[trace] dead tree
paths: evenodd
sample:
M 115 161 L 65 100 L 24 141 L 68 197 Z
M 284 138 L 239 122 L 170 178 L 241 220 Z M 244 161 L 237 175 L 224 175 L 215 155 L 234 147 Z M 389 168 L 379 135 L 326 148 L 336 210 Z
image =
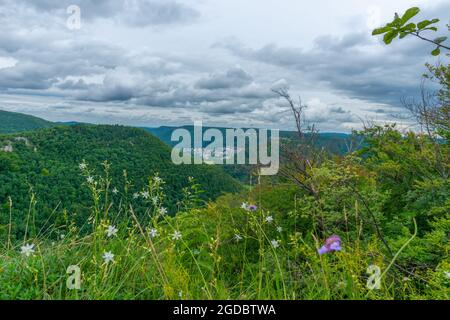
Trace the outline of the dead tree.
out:
M 425 132 L 430 138 L 434 139 L 439 116 L 439 112 L 441 105 L 438 100 L 435 93 L 430 92 L 425 89 L 425 87 L 423 80 L 421 84 L 420 96 L 420 100 L 411 97 L 407 98 L 401 98 L 401 102 L 404 108 L 409 111 L 412 116 L 417 124 L 419 125 L 421 130 Z
M 287 101 L 295 120 L 297 139 L 288 139 L 281 144 L 282 152 L 282 157 L 286 159 L 283 166 L 280 169 L 280 173 L 286 178 L 295 183 L 308 193 L 317 198 L 319 193 L 311 182 L 310 171 L 318 161 L 318 153 L 315 149 L 315 141 L 318 132 L 314 125 L 309 125 L 306 120 L 305 116 L 305 112 L 307 105 L 303 104 L 300 96 L 297 103 L 294 101 L 286 88 L 272 90 L 280 97 Z

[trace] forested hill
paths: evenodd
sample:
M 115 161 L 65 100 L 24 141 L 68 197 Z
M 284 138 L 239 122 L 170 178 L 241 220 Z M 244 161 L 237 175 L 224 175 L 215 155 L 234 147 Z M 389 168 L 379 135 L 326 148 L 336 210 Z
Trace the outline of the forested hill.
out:
M 54 123 L 29 115 L 19 113 L 11 112 L 0 110 L 0 133 L 13 133 L 34 130 L 34 129 L 51 127 L 55 125 Z
M 158 139 L 142 129 L 119 126 L 72 125 L 48 128 L 14 135 L 0 135 L 0 203 L 6 207 L 9 195 L 12 199 L 14 208 L 24 215 L 28 208 L 30 187 L 35 193 L 38 200 L 39 213 L 44 220 L 57 206 L 77 212 L 85 210 L 92 205 L 86 185 L 86 178 L 81 175 L 79 165 L 84 159 L 90 168 L 96 172 L 90 173 L 95 180 L 103 170 L 102 162 L 107 161 L 111 164 L 110 174 L 112 179 L 111 188 L 117 188 L 121 196 L 125 193 L 123 171 L 126 170 L 131 184 L 128 191 L 129 195 L 142 191 L 150 176 L 158 172 L 167 183 L 167 196 L 165 205 L 169 208 L 175 206 L 182 193 L 182 189 L 188 185 L 188 177 L 193 176 L 205 191 L 204 198 L 214 198 L 225 192 L 234 192 L 240 189 L 240 184 L 224 172 L 220 167 L 192 165 L 175 166 L 170 159 L 171 149 Z
M 339 133 L 328 132 L 324 133 L 318 133 L 315 142 L 315 146 L 319 149 L 326 149 L 330 154 L 339 155 L 343 155 L 349 152 L 350 144 L 353 148 L 359 145 L 360 139 L 344 133 Z M 168 126 L 163 126 L 155 128 L 145 128 L 145 129 L 159 138 L 168 145 L 175 146 L 178 142 L 171 141 L 171 136 L 173 131 L 179 128 L 187 129 L 193 137 L 195 127 L 191 126 L 174 127 Z M 297 139 L 297 133 L 293 131 L 280 131 L 280 136 L 284 141 Z M 207 127 L 203 127 L 203 131 L 212 128 L 220 129 L 224 134 L 227 128 Z M 205 146 L 210 143 L 205 142 Z
M 41 128 L 48 128 L 53 126 L 70 125 L 76 125 L 81 123 L 70 121 L 57 123 L 51 122 L 29 115 L 4 111 L 0 111 L 0 133 L 14 133 L 28 131 Z M 354 147 L 360 143 L 355 142 L 353 136 L 343 133 L 339 133 L 328 132 L 324 133 L 318 133 L 316 141 L 316 148 L 323 148 L 332 154 L 345 155 L 349 150 L 350 143 Z M 143 128 L 170 146 L 176 146 L 177 142 L 171 142 L 171 135 L 174 130 L 178 128 L 185 128 L 193 134 L 193 126 L 172 127 L 170 126 L 162 126 L 155 128 Z M 296 139 L 296 133 L 292 131 L 280 131 L 280 137 L 284 139 Z M 226 128 L 217 128 L 224 132 L 225 132 Z M 206 130 L 213 127 L 204 127 L 203 130 Z

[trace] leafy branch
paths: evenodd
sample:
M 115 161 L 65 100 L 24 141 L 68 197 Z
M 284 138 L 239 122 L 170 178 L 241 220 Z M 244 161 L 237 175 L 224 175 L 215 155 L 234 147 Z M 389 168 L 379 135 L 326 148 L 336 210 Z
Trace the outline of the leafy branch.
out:
M 447 37 L 443 36 L 433 39 L 426 38 L 421 34 L 425 31 L 439 31 L 435 24 L 440 21 L 439 19 L 425 20 L 416 23 L 408 22 L 420 12 L 419 7 L 414 7 L 407 10 L 401 17 L 396 13 L 393 21 L 387 23 L 384 27 L 378 28 L 373 30 L 372 35 L 379 35 L 384 34 L 383 40 L 385 44 L 389 45 L 396 38 L 402 39 L 410 35 L 414 36 L 422 40 L 437 46 L 431 53 L 433 56 L 437 56 L 441 53 L 441 49 L 450 50 L 450 47 L 443 44 L 447 39 Z

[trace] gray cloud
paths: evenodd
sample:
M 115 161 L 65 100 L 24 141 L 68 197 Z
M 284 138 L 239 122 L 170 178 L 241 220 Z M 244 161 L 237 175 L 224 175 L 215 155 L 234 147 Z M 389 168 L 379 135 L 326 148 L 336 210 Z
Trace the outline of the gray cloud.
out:
M 251 83 L 253 79 L 246 71 L 241 68 L 236 67 L 236 68 L 231 69 L 224 73 L 218 73 L 210 75 L 208 78 L 201 79 L 196 83 L 196 87 L 200 89 L 205 89 L 209 90 L 220 89 L 237 88 L 245 86 Z
M 124 1 L 102 0 L 54 1 L 0 0 L 0 18 L 3 23 L 0 33 L 0 58 L 14 59 L 15 65 L 0 66 L 0 107 L 18 111 L 33 112 L 39 116 L 51 114 L 52 119 L 145 124 L 161 121 L 159 124 L 190 120 L 193 116 L 224 124 L 228 122 L 287 128 L 293 126 L 289 108 L 271 92 L 271 88 L 289 86 L 294 94 L 301 93 L 309 107 L 307 113 L 309 121 L 318 123 L 323 130 L 346 131 L 358 124 L 360 117 L 367 115 L 383 119 L 389 118 L 402 96 L 416 94 L 424 62 L 431 60 L 428 46 L 415 39 L 407 40 L 385 47 L 367 31 L 320 35 L 308 43 L 288 45 L 271 36 L 257 41 L 222 41 L 219 45 L 211 46 L 211 42 L 227 38 L 215 35 L 218 29 L 210 28 L 214 23 L 210 12 L 209 21 L 197 19 L 204 14 L 185 2 L 168 0 Z M 66 8 L 70 4 L 78 4 L 82 9 L 83 29 L 75 32 L 65 28 Z M 429 14 L 449 11 L 450 5 L 443 4 Z M 233 26 L 229 25 L 222 34 L 228 35 Z
M 371 39 L 370 35 L 356 34 L 350 34 L 339 38 L 326 36 L 316 39 L 314 47 L 309 50 L 293 47 L 280 47 L 274 44 L 267 45 L 259 49 L 248 48 L 235 42 L 222 44 L 226 48 L 236 55 L 246 59 L 265 63 L 300 72 L 302 76 L 311 81 L 326 84 L 337 91 L 342 92 L 354 98 L 381 103 L 398 104 L 402 95 L 416 95 L 420 81 L 421 71 L 424 64 L 430 57 L 428 47 L 419 42 L 394 45 L 391 53 L 385 48 L 377 48 L 378 44 Z
M 345 110 L 341 107 L 334 107 L 330 108 L 330 113 L 344 114 L 348 112 L 348 111 Z
M 47 0 L 42 0 L 38 1 L 32 0 L 2 0 L 0 5 L 7 5 L 12 3 L 27 8 L 32 8 L 39 12 L 43 12 L 60 15 L 62 17 L 66 17 L 66 9 L 71 5 L 76 5 L 80 7 L 82 19 L 90 21 L 97 19 L 113 19 L 118 22 L 129 26 L 138 27 L 157 25 L 168 25 L 192 22 L 200 16 L 198 11 L 180 2 L 171 0 L 97 0 L 93 1 L 89 0 L 61 0 L 57 1 Z
M 122 47 L 90 37 L 88 33 L 81 33 L 75 37 L 72 33 L 64 28 L 56 28 L 49 32 L 26 34 L 20 27 L 20 22 L 27 16 L 38 20 L 47 18 L 46 13 L 59 10 L 53 2 L 47 1 L 30 3 L 22 0 L 21 5 L 29 4 L 33 8 L 45 14 L 36 16 L 8 2 L 7 9 L 22 14 L 9 21 L 7 28 L 0 32 L 1 43 L 6 45 L 0 46 L 0 55 L 11 56 L 18 61 L 15 67 L 0 69 L 0 91 L 11 93 L 21 93 L 47 95 L 57 95 L 76 100 L 95 103 L 122 102 L 122 108 L 133 105 L 154 107 L 198 109 L 207 114 L 226 114 L 250 110 L 271 95 L 270 88 L 266 85 L 254 82 L 252 76 L 242 68 L 229 68 L 228 71 L 206 74 L 203 56 L 186 56 L 179 54 L 161 54 L 148 50 L 141 50 L 131 53 Z M 91 6 L 91 10 L 106 16 L 112 14 L 117 2 L 111 1 L 101 1 L 93 3 L 81 1 L 80 6 Z M 171 2 L 162 3 L 161 15 Z M 156 1 L 150 1 L 146 5 L 155 5 Z M 166 14 L 171 14 L 172 10 L 168 8 Z M 171 17 L 162 18 L 170 22 Z M 138 2 L 129 2 L 136 6 Z M 61 3 L 57 6 L 62 6 L 68 3 Z

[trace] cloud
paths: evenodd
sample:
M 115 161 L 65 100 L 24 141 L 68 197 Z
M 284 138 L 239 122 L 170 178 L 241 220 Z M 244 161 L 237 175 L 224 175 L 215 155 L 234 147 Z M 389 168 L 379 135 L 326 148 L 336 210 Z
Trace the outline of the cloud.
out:
M 330 107 L 330 111 L 331 113 L 344 114 L 348 112 L 348 111 L 345 110 L 341 107 L 332 107 L 331 109 Z
M 226 71 L 204 72 L 210 69 L 205 65 L 204 56 L 160 53 L 144 48 L 133 51 L 105 40 L 100 40 L 91 36 L 87 30 L 74 34 L 66 28 L 53 28 L 52 19 L 58 19 L 52 16 L 65 2 L 57 4 L 51 1 L 33 2 L 22 0 L 18 4 L 7 1 L 6 11 L 19 13 L 10 16 L 6 28 L 0 31 L 0 54 L 13 58 L 16 65 L 6 68 L 0 69 L 0 93 L 17 94 L 58 96 L 65 99 L 95 104 L 100 103 L 114 103 L 112 108 L 141 108 L 140 106 L 155 108 L 185 108 L 189 110 L 198 110 L 206 114 L 228 114 L 251 111 L 272 94 L 267 84 L 255 81 L 249 72 L 240 67 L 229 67 Z M 90 17 L 93 19 L 115 15 L 116 1 L 83 2 L 79 5 L 97 13 L 98 17 Z M 160 9 L 152 13 L 161 16 L 176 16 L 178 10 L 167 6 L 174 4 L 170 2 L 159 2 Z M 50 19 L 49 29 L 37 28 L 35 32 L 29 32 L 29 26 L 21 27 L 21 21 L 27 21 L 33 25 L 45 26 L 42 19 Z M 157 5 L 155 1 L 128 2 L 128 6 L 147 5 Z M 43 13 L 35 16 L 35 11 Z
M 281 47 L 275 44 L 270 44 L 258 49 L 249 48 L 235 42 L 221 45 L 237 56 L 249 60 L 277 66 L 285 69 L 298 72 L 300 76 L 307 80 L 322 85 L 326 85 L 337 92 L 341 92 L 352 98 L 381 103 L 399 104 L 401 97 L 405 95 L 415 95 L 419 85 L 424 63 L 430 59 L 428 48 L 421 43 L 408 42 L 401 45 L 394 45 L 389 49 L 382 47 L 368 35 L 358 34 L 349 34 L 342 37 L 323 36 L 315 40 L 313 48 L 306 50 L 296 47 Z
M 2 25 L 0 32 L 0 104 L 2 108 L 52 117 L 52 120 L 70 120 L 133 124 L 182 122 L 197 116 L 213 123 L 270 126 L 282 128 L 293 128 L 292 117 L 288 106 L 273 93 L 272 89 L 287 87 L 295 97 L 299 93 L 308 105 L 307 116 L 310 121 L 318 123 L 322 130 L 345 131 L 358 125 L 359 119 L 368 116 L 383 120 L 388 119 L 403 95 L 415 95 L 419 86 L 424 62 L 432 60 L 429 54 L 432 48 L 415 39 L 405 40 L 387 47 L 367 32 L 343 32 L 339 35 L 322 27 L 321 31 L 308 30 L 308 36 L 296 29 L 290 33 L 299 38 L 297 43 L 279 40 L 278 36 L 291 34 L 274 22 L 273 33 L 261 36 L 258 27 L 265 23 L 259 11 L 255 12 L 248 29 L 244 32 L 230 23 L 235 16 L 235 5 L 230 5 L 229 13 L 218 12 L 211 2 L 138 0 L 58 1 L 0 0 L 0 18 Z M 83 29 L 74 32 L 66 28 L 67 6 L 75 2 L 81 7 Z M 448 11 L 449 5 L 441 4 L 430 15 Z M 227 39 L 232 32 L 243 40 L 224 40 L 212 46 L 217 39 Z M 243 4 L 251 13 L 256 1 Z M 224 14 L 228 14 L 227 25 L 220 25 Z M 352 24 L 352 30 L 362 30 L 359 26 Z M 270 6 L 265 4 L 265 10 L 271 14 Z
M 231 69 L 224 73 L 218 73 L 210 75 L 208 78 L 201 79 L 195 84 L 196 88 L 210 90 L 221 89 L 238 88 L 243 87 L 250 84 L 254 79 L 246 71 L 239 67 Z
M 413 37 L 394 42 L 389 47 L 382 43 L 381 38 L 372 37 L 368 31 L 344 33 L 338 36 L 329 34 L 317 36 L 311 46 L 282 46 L 276 43 L 269 43 L 260 47 L 251 47 L 235 39 L 230 39 L 214 45 L 223 48 L 237 57 L 250 61 L 277 67 L 289 74 L 297 73 L 295 87 L 307 87 L 312 83 L 323 91 L 328 90 L 336 94 L 370 103 L 385 104 L 397 108 L 401 103 L 401 98 L 407 96 L 418 96 L 421 78 L 425 70 L 424 63 L 429 62 L 434 63 L 437 59 L 431 56 L 430 52 L 434 47 Z M 441 2 L 422 11 L 421 16 L 417 19 L 436 18 L 443 18 L 440 25 L 442 30 L 446 30 L 444 12 L 450 12 L 450 3 Z M 431 32 L 425 36 L 431 38 L 439 36 Z M 358 29 L 358 25 L 353 24 L 354 28 Z M 447 59 L 443 55 L 441 59 Z
M 0 69 L 10 68 L 15 66 L 17 64 L 17 60 L 14 59 L 9 57 L 0 57 Z
M 59 15 L 64 18 L 68 17 L 66 10 L 70 6 L 75 4 L 80 8 L 82 20 L 92 21 L 98 19 L 112 19 L 119 23 L 134 27 L 138 27 L 179 24 L 195 21 L 200 15 L 198 11 L 180 2 L 171 0 L 83 0 L 74 1 L 72 0 L 58 0 L 60 1 L 44 0 L 37 1 L 31 0 L 3 0 L 0 4 L 6 5 L 14 3 L 25 8 L 31 8 L 40 13 L 44 12 L 46 13 Z

